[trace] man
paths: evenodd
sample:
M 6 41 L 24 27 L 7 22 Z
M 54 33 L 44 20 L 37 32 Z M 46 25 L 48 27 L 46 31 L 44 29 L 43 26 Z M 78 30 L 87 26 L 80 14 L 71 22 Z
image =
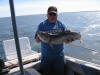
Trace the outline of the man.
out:
M 64 57 L 63 48 L 63 44 L 57 45 L 53 44 L 52 46 L 54 48 L 51 48 L 51 46 L 47 43 L 43 43 L 45 42 L 41 41 L 37 35 L 37 32 L 35 37 L 35 38 L 37 42 L 41 42 L 41 56 L 42 54 L 41 59 L 41 64 L 43 71 L 43 75 L 52 75 L 51 72 L 53 68 L 54 74 L 55 75 L 64 75 Z M 66 28 L 64 24 L 58 20 L 57 19 L 58 15 L 57 8 L 53 6 L 51 6 L 48 8 L 47 15 L 48 19 L 43 22 L 39 24 L 37 31 L 38 32 L 39 31 L 43 31 L 51 33 L 55 33 L 53 34 L 58 33 L 64 31 L 69 31 L 71 30 L 66 30 Z M 66 42 L 72 42 L 73 40 L 71 37 L 68 41 L 67 39 Z

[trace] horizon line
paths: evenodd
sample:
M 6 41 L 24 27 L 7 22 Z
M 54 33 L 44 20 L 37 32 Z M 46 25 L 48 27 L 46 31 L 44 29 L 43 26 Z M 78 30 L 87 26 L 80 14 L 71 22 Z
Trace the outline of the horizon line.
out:
M 86 12 L 100 12 L 100 10 L 93 10 L 89 11 L 85 10 L 87 11 L 69 11 L 65 12 L 67 11 L 63 12 L 58 12 L 58 14 L 65 13 L 73 13 Z M 37 15 L 46 15 L 46 13 L 39 14 L 33 13 L 35 14 L 31 14 L 21 15 L 14 15 L 17 17 L 24 16 Z M 1 18 L 8 18 L 12 16 L 3 16 L 5 17 L 0 17 Z

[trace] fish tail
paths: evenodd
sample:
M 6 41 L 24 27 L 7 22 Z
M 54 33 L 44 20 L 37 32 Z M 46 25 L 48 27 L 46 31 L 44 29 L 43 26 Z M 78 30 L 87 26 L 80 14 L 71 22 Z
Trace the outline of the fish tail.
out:
M 80 39 L 80 43 L 82 43 L 82 41 L 84 40 Z

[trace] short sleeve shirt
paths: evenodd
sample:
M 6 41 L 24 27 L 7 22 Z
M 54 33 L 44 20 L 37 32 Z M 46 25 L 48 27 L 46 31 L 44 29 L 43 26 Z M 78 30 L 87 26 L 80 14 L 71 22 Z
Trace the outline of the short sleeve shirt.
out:
M 39 31 L 43 31 L 54 34 L 57 33 L 58 33 L 62 32 L 66 30 L 66 27 L 63 23 L 62 25 L 62 21 L 61 23 L 58 19 L 55 24 L 50 23 L 48 20 L 49 19 L 45 20 L 45 21 L 40 23 L 37 30 L 35 37 L 37 36 L 37 32 Z M 56 56 L 56 55 L 60 56 L 58 55 L 63 56 L 64 55 L 63 50 L 63 44 L 58 44 L 60 45 L 53 44 L 51 48 L 50 44 L 46 43 L 42 41 L 41 42 L 41 52 L 42 56 Z M 52 47 L 53 47 L 53 48 L 52 49 Z

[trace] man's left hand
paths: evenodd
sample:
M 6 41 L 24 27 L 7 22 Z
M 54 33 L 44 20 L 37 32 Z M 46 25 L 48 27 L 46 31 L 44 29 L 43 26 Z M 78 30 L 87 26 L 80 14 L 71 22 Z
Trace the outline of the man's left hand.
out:
M 74 42 L 74 39 L 72 38 L 68 38 L 70 39 L 66 40 L 66 43 L 72 43 L 73 40 Z M 67 30 L 65 31 L 67 32 L 71 32 L 73 30 L 69 29 Z
M 67 29 L 66 32 L 72 32 L 72 30 L 71 29 Z

